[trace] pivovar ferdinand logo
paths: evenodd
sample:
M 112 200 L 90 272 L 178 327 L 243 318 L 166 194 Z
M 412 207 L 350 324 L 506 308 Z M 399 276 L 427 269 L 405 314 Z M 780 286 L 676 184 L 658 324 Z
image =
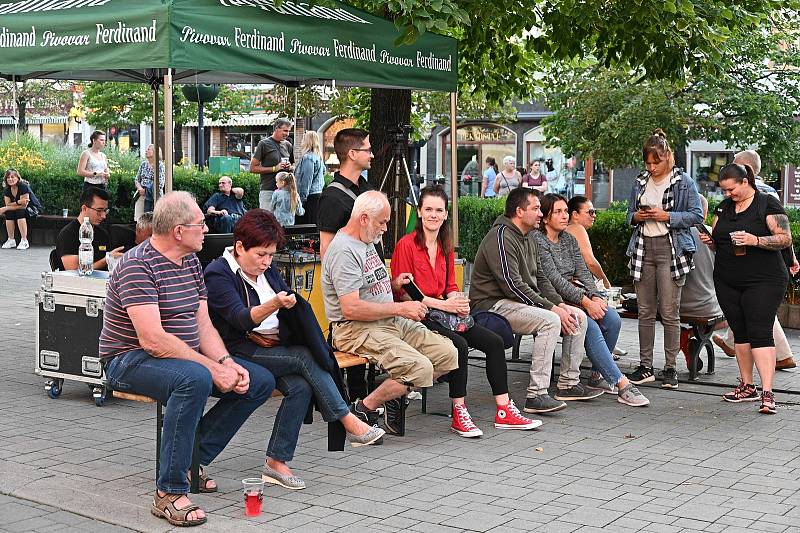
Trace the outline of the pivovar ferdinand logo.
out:
M 55 11 L 70 9 L 101 6 L 110 2 L 112 0 L 64 0 L 60 1 L 46 0 L 23 0 L 18 2 L 8 3 L 0 5 L 0 14 L 14 14 L 34 12 Z

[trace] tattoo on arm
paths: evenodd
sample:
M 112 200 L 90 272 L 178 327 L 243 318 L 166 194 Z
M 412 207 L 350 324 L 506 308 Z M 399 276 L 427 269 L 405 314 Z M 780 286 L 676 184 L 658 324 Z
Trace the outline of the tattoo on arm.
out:
M 764 249 L 773 250 L 780 250 L 791 245 L 792 241 L 788 216 L 781 214 L 769 215 L 767 218 L 767 223 L 772 235 L 768 236 L 759 237 L 759 246 Z

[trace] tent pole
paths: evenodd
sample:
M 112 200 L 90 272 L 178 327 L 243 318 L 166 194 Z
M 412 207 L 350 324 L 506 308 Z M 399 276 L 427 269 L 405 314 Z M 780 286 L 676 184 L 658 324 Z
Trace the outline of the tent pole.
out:
M 173 188 L 173 178 L 174 140 L 173 91 L 172 68 L 167 68 L 164 78 L 164 104 L 165 126 L 165 150 L 164 155 L 165 159 L 164 163 L 165 169 L 165 192 L 171 192 Z
M 154 82 L 152 85 L 152 114 L 153 118 L 152 131 L 152 143 L 154 148 L 156 164 L 153 169 L 154 173 L 153 196 L 154 206 L 160 197 L 160 183 L 161 177 L 158 162 L 160 158 L 159 125 L 158 116 L 159 118 L 159 93 L 158 84 Z
M 452 210 L 452 239 L 453 245 L 458 251 L 459 237 L 458 198 L 457 163 L 457 137 L 456 124 L 457 102 L 457 93 L 453 91 L 450 95 L 450 141 L 451 159 L 450 163 L 451 169 L 451 189 L 450 193 Z
M 19 115 L 17 103 L 17 94 L 16 75 L 12 75 L 12 105 L 14 112 L 14 122 L 15 140 L 17 143 L 19 139 L 18 126 L 19 128 L 18 119 L 18 115 Z

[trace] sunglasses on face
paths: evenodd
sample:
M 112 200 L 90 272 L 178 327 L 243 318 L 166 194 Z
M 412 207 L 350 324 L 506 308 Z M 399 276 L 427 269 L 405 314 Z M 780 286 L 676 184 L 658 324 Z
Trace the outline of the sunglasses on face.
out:
M 591 216 L 596 216 L 597 212 L 597 210 L 595 209 L 590 209 L 586 211 L 587 214 Z

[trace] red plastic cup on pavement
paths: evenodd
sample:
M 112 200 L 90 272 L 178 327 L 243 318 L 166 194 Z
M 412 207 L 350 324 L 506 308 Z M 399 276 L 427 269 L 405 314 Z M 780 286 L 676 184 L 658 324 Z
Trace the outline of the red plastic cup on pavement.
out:
M 245 516 L 253 517 L 261 515 L 262 509 L 263 499 L 264 481 L 259 478 L 247 478 L 242 481 L 243 485 L 245 508 Z

